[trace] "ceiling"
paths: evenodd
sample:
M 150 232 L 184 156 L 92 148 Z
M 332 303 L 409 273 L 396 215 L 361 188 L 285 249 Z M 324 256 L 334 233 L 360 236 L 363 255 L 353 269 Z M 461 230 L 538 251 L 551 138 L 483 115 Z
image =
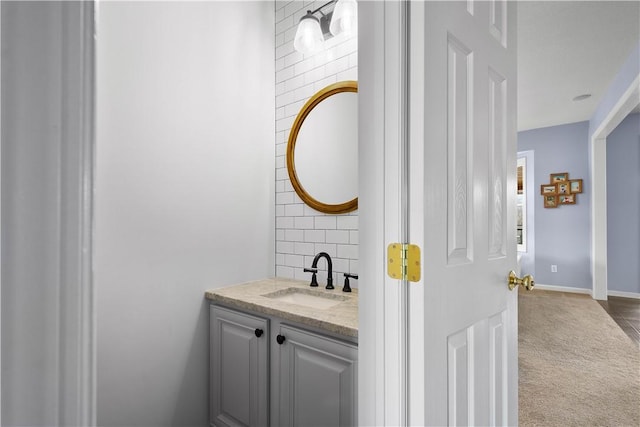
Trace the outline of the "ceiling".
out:
M 518 130 L 524 130 L 589 120 L 613 79 L 640 40 L 640 1 L 523 1 L 518 3 Z M 581 94 L 592 94 L 590 98 L 577 102 L 571 100 Z

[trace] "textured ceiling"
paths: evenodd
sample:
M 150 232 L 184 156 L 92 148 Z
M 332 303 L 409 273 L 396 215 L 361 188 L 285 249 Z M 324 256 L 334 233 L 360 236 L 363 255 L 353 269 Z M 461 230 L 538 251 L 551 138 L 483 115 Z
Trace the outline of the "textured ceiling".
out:
M 538 1 L 528 2 L 518 2 L 518 130 L 524 130 L 589 120 L 600 100 L 618 71 L 640 40 L 640 1 Z M 573 97 L 590 92 L 591 98 L 578 102 L 572 101 Z

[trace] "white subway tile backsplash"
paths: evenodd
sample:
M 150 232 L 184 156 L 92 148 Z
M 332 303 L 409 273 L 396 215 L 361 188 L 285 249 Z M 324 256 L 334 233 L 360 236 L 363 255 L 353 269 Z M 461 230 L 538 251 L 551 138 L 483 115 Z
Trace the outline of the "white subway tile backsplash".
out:
M 289 54 L 284 57 L 284 63 L 285 67 L 293 66 L 297 63 L 302 61 L 303 57 L 301 53 L 294 51 L 295 52 Z M 291 85 L 295 86 L 295 83 Z M 299 76 L 297 77 L 301 77 L 303 76 Z
M 293 192 L 295 191 L 292 184 L 291 183 L 288 179 L 284 181 L 285 190 L 283 191 L 288 191 Z M 296 203 L 298 203 L 302 204 L 302 202 L 296 194 L 296 198 L 295 196 Z M 305 212 L 304 207 L 306 207 L 306 205 L 303 205 L 303 212 Z
M 318 67 L 312 69 L 303 75 L 305 83 L 308 84 L 313 84 L 317 81 L 322 80 L 330 73 L 326 73 L 325 68 L 326 67 Z
M 301 17 L 305 14 L 305 6 L 303 2 L 299 1 L 293 1 L 285 7 L 285 11 L 284 12 L 285 16 L 291 16 L 293 20 L 297 23 Z
M 335 60 L 329 63 L 325 67 L 326 75 L 334 75 L 340 72 L 344 71 L 349 68 L 349 57 L 343 57 Z
M 283 45 L 285 40 L 284 34 L 279 34 L 275 36 L 275 46 L 277 47 Z
M 295 193 L 287 192 L 285 193 L 280 193 L 276 194 L 276 204 L 289 204 L 293 203 L 294 198 L 293 195 Z
M 295 242 L 294 245 L 294 252 L 297 254 L 312 256 L 316 255 L 315 254 L 315 250 L 314 245 L 315 244 L 311 243 Z
M 285 42 L 291 42 L 294 40 L 296 32 L 297 32 L 297 26 L 296 26 L 287 30 L 282 34 Z
M 278 253 L 289 254 L 293 254 L 294 252 L 294 247 L 293 242 L 280 241 L 276 241 L 276 249 Z
M 276 180 L 283 180 L 288 179 L 288 173 L 286 167 L 284 168 L 280 168 L 276 169 Z M 290 203 L 292 202 L 288 202 L 286 203 Z
M 302 255 L 298 255 L 289 254 L 285 255 L 285 265 L 292 267 L 299 268 L 303 268 L 304 263 L 303 265 L 304 258 Z
M 343 245 L 339 244 L 338 246 L 337 244 L 337 256 L 341 258 L 347 258 L 352 259 L 358 258 L 358 246 L 356 245 L 350 245 L 345 244 Z
M 312 208 L 307 205 L 305 205 L 304 208 L 304 215 L 307 216 L 314 216 L 323 215 L 319 212 Z
M 276 70 L 276 83 L 280 83 L 285 81 L 293 77 L 294 75 L 294 67 L 284 67 L 284 57 L 282 60 L 283 67 L 279 69 Z M 287 44 L 277 49 L 285 49 L 289 46 Z
M 314 93 L 328 86 L 337 82 L 338 81 L 335 75 L 331 76 L 329 76 L 324 79 L 318 81 L 314 83 Z
M 303 272 L 303 267 L 310 267 L 316 253 L 323 251 L 329 253 L 333 260 L 334 274 L 334 284 L 338 289 L 342 287 L 344 272 L 352 272 L 358 266 L 358 212 L 346 215 L 327 215 L 310 208 L 302 202 L 291 185 L 286 167 L 286 152 L 290 129 L 295 118 L 307 100 L 319 90 L 340 80 L 357 80 L 357 37 L 335 36 L 325 43 L 325 48 L 316 54 L 302 55 L 293 49 L 293 40 L 299 19 L 307 9 L 315 9 L 327 1 L 297 1 L 277 1 L 274 7 L 276 31 L 275 37 L 276 123 L 275 145 L 276 195 L 276 275 L 310 281 L 311 275 Z M 326 282 L 326 262 L 320 261 L 318 279 L 322 287 Z M 351 280 L 351 287 L 357 286 L 357 281 Z
M 336 244 L 316 243 L 315 246 L 315 250 L 316 254 L 320 252 L 325 252 L 327 253 L 333 258 L 337 256 L 336 254 L 337 254 Z
M 294 228 L 294 222 L 292 217 L 287 217 L 281 216 L 283 217 L 277 217 L 276 220 L 276 227 L 277 229 L 281 229 Z
M 353 274 L 359 275 L 359 271 L 358 266 L 359 260 L 357 259 L 351 259 L 350 261 L 349 272 Z
M 302 229 L 313 229 L 314 227 L 313 218 L 302 216 L 304 217 L 294 217 L 294 221 L 295 227 L 293 228 Z
M 304 242 L 319 243 L 324 243 L 326 242 L 325 237 L 325 230 L 305 230 L 304 235 Z
M 337 81 L 354 80 L 358 81 L 357 80 L 357 70 L 351 69 L 349 69 L 342 72 L 338 73 L 337 77 Z
M 340 279 L 344 278 L 343 273 L 348 272 L 349 266 L 349 261 L 348 259 L 338 258 L 332 258 L 333 266 L 333 271 L 339 274 L 338 278 Z
M 277 35 L 281 33 L 294 26 L 294 20 L 293 16 L 286 16 L 286 12 L 285 15 L 281 20 L 277 21 L 276 20 L 275 30 L 275 34 Z
M 310 284 L 311 278 L 311 273 L 304 272 L 304 267 L 302 268 L 294 269 L 294 274 L 293 278 L 294 278 L 298 280 L 308 281 Z
M 301 204 L 292 204 L 288 205 L 285 205 L 285 215 L 288 216 L 302 216 L 303 214 L 303 205 Z
M 278 59 L 282 58 L 292 51 L 293 49 L 293 42 L 288 42 L 284 41 L 286 42 L 280 46 L 277 46 L 275 50 L 275 58 Z M 276 77 L 280 71 L 279 69 L 276 69 Z M 275 82 L 278 82 L 277 78 Z
M 348 244 L 350 243 L 349 230 L 326 230 L 326 243 Z
M 295 98 L 295 91 L 290 91 L 292 92 L 286 92 L 281 95 L 276 96 L 276 108 L 284 106 L 298 100 L 298 99 Z
M 356 68 L 358 63 L 358 52 L 355 52 L 349 55 L 349 66 L 352 67 Z
M 316 216 L 315 219 L 315 228 L 318 229 L 336 229 L 336 221 L 337 217 L 335 216 Z
M 345 216 L 341 216 L 337 217 L 337 228 L 342 229 L 350 229 L 357 230 L 358 228 L 358 217 L 356 216 L 347 215 Z
M 313 83 L 312 84 L 308 84 L 293 91 L 293 95 L 290 102 L 305 100 L 305 101 L 315 94 L 316 90 Z
M 276 268 L 276 276 L 281 277 L 289 278 L 293 278 L 294 276 L 294 269 L 291 267 L 281 265 L 277 265 Z
M 302 100 L 286 105 L 284 108 L 284 117 L 286 117 L 290 119 L 292 123 L 297 115 L 298 115 L 304 105 L 306 101 Z
M 299 75 L 307 72 L 315 67 L 315 62 L 313 58 L 307 58 L 298 63 L 297 62 L 294 66 L 294 75 Z
M 292 229 L 289 229 L 285 230 L 285 236 L 284 240 L 287 241 L 300 242 L 304 241 L 304 231 L 302 230 Z

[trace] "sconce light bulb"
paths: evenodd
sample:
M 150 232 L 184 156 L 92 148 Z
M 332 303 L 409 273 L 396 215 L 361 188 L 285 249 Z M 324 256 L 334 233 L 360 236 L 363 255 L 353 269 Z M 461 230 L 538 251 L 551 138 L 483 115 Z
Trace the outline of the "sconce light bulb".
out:
M 358 23 L 357 12 L 357 4 L 356 0 L 338 0 L 335 7 L 330 25 L 330 32 L 335 36 L 344 33 L 348 36 L 357 34 L 357 27 Z
M 306 15 L 301 18 L 298 26 L 294 40 L 294 48 L 301 53 L 313 53 L 317 51 L 322 47 L 324 40 L 321 29 L 319 20 L 309 11 Z

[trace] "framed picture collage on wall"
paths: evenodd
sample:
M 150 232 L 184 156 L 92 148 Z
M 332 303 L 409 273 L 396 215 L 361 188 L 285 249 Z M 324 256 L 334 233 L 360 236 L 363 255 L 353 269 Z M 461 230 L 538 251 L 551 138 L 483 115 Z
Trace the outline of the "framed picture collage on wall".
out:
M 556 208 L 560 205 L 571 205 L 577 203 L 577 194 L 582 193 L 583 191 L 583 179 L 569 179 L 569 175 L 566 171 L 562 173 L 554 173 L 550 174 L 550 179 L 548 184 L 541 184 L 541 194 L 543 197 L 544 208 Z

